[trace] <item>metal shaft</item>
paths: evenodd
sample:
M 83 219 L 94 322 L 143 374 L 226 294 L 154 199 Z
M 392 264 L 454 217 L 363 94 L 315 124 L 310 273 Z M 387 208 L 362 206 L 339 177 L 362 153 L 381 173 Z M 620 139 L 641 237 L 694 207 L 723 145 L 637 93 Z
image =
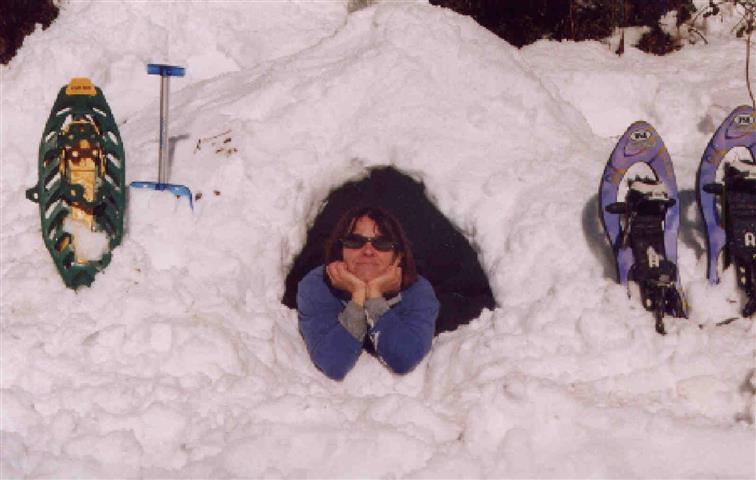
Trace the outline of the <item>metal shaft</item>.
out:
M 167 183 L 168 177 L 169 149 L 168 124 L 169 110 L 169 76 L 161 76 L 160 107 L 160 129 L 159 162 L 158 183 L 163 184 Z

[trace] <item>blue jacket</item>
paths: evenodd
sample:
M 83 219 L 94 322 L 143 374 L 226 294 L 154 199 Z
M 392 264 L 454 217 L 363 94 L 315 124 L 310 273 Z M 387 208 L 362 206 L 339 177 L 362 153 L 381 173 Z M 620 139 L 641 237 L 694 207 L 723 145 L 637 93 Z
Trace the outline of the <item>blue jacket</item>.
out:
M 340 291 L 333 288 L 325 282 L 323 266 L 319 266 L 308 273 L 298 284 L 297 301 L 299 320 L 299 328 L 314 364 L 330 378 L 340 380 L 352 369 L 363 349 L 363 344 L 347 331 L 338 320 L 338 315 L 345 309 L 350 297 L 340 295 Z M 412 370 L 429 352 L 434 334 L 439 305 L 431 284 L 419 275 L 417 281 L 400 292 L 402 298 L 374 322 L 374 326 L 368 329 L 368 336 L 371 340 L 378 356 L 394 373 L 403 374 Z

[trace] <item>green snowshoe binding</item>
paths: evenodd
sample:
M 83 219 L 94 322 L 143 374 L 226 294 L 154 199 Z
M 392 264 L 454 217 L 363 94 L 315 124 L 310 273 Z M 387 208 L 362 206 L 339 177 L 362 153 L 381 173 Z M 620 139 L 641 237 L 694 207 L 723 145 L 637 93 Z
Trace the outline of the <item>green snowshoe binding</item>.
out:
M 105 268 L 110 262 L 113 250 L 122 241 L 125 204 L 125 156 L 121 139 L 115 120 L 101 90 L 85 78 L 74 78 L 68 85 L 61 88 L 44 129 L 38 155 L 38 184 L 26 191 L 26 197 L 39 205 L 43 239 L 66 286 L 74 289 L 91 284 L 97 272 Z

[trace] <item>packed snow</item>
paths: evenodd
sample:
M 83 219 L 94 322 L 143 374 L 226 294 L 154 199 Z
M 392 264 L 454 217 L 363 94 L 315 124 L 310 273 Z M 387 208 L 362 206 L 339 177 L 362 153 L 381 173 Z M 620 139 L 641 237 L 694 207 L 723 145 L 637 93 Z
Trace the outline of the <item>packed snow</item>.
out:
M 745 44 L 729 30 L 736 18 L 710 17 L 705 30 L 709 43 L 700 42 L 661 58 L 630 48 L 619 57 L 605 43 L 540 41 L 519 51 L 464 16 L 423 2 L 383 2 L 349 14 L 346 1 L 108 2 L 64 1 L 59 19 L 48 29 L 34 32 L 2 74 L 0 227 L 2 347 L 1 478 L 252 478 L 256 477 L 487 478 L 753 478 L 756 473 L 754 414 L 754 323 L 738 316 L 743 298 L 730 271 L 718 287 L 707 284 L 704 239 L 693 194 L 696 167 L 711 134 L 732 109 L 749 101 L 744 79 Z M 363 177 L 370 167 L 390 165 L 423 182 L 432 201 L 476 246 L 499 306 L 468 325 L 437 337 L 428 358 L 407 376 L 392 375 L 376 358 L 364 354 L 343 382 L 332 382 L 313 366 L 297 328 L 297 313 L 280 304 L 286 275 L 327 193 L 345 182 Z M 197 197 L 194 209 L 166 192 L 130 191 L 125 239 L 90 288 L 66 289 L 41 239 L 38 206 L 24 199 L 24 189 L 36 183 L 38 140 L 59 88 L 75 76 L 87 76 L 102 88 L 118 122 L 126 152 L 126 180 L 157 180 L 159 80 L 144 70 L 150 62 L 186 66 L 187 76 L 171 80 L 171 182 L 189 186 Z M 598 220 L 597 195 L 600 174 L 617 139 L 634 120 L 648 120 L 660 132 L 673 158 L 683 203 L 679 253 L 682 281 L 690 306 L 690 319 L 666 319 L 668 336 L 655 333 L 652 316 L 615 281 L 609 249 Z

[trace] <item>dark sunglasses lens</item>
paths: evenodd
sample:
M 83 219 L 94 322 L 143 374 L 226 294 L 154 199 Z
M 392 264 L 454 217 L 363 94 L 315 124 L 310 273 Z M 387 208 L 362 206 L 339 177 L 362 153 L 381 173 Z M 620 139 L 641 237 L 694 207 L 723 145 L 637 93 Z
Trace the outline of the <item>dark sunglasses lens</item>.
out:
M 375 249 L 384 252 L 392 250 L 394 247 L 394 243 L 389 239 L 385 237 L 378 237 L 373 239 L 371 243 Z
M 363 237 L 354 235 L 349 235 L 341 240 L 343 247 L 350 249 L 358 249 L 365 245 L 367 239 Z

